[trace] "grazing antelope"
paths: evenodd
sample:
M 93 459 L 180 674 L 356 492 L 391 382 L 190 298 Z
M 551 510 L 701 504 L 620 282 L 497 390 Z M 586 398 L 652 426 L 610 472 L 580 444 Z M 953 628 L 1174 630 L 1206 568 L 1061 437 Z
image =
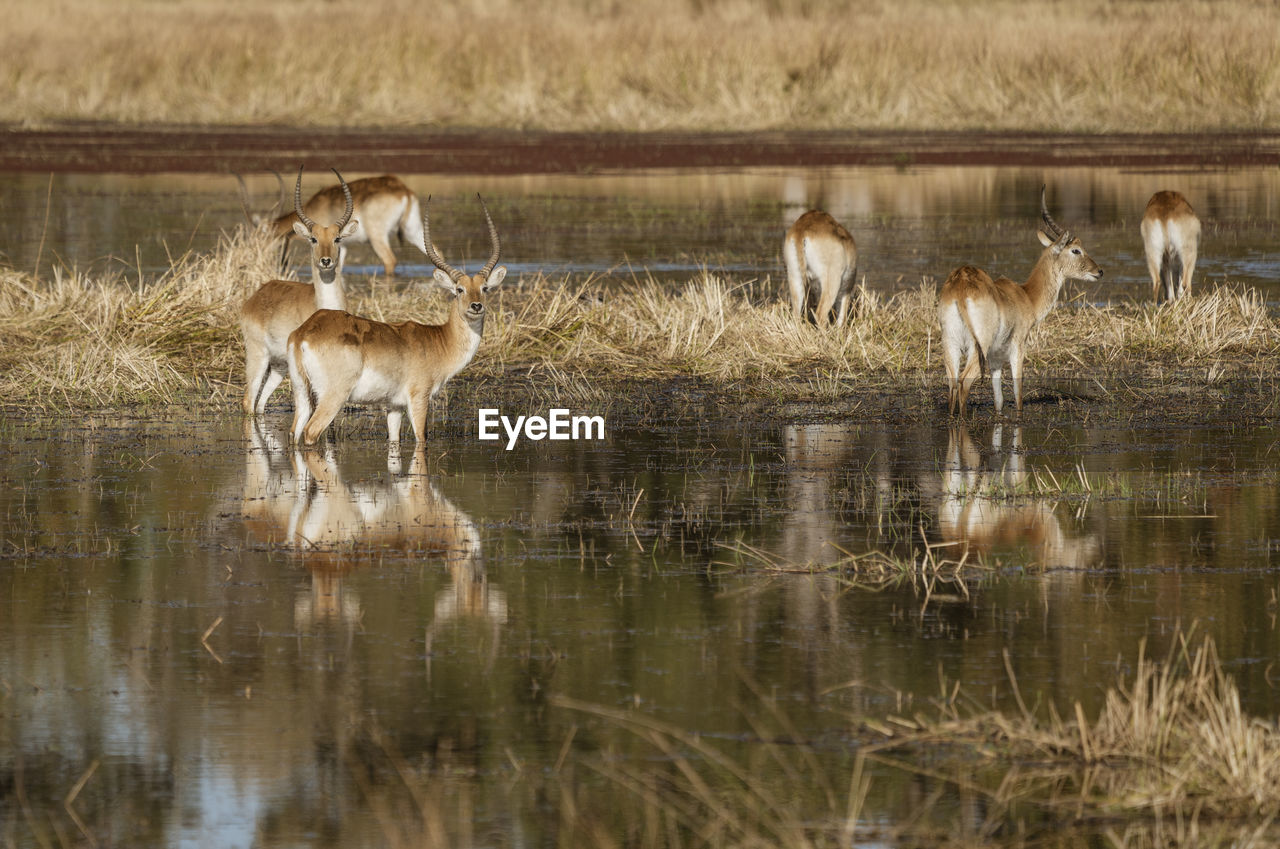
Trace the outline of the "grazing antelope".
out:
M 502 283 L 508 270 L 499 265 L 500 244 L 496 228 L 481 198 L 492 247 L 492 254 L 479 273 L 470 276 L 447 264 L 430 239 L 428 198 L 422 221 L 424 252 L 436 267 L 432 280 L 440 287 L 454 293 L 455 301 L 445 324 L 429 326 L 412 321 L 390 324 L 325 309 L 309 317 L 288 339 L 288 363 L 295 401 L 292 437 L 302 445 L 314 445 L 346 402 L 385 404 L 389 439 L 398 443 L 403 413 L 408 412 L 416 442 L 424 442 L 430 401 L 441 387 L 472 360 L 480 343 L 486 311 L 483 297 Z
M 1001 413 L 1003 405 L 1001 382 L 1005 365 L 1009 367 L 1017 413 L 1022 411 L 1021 379 L 1025 346 L 1031 330 L 1054 308 L 1061 287 L 1067 279 L 1095 281 L 1104 273 L 1086 253 L 1080 240 L 1058 226 L 1048 212 L 1042 187 L 1041 214 L 1044 225 L 1036 234 L 1045 248 L 1024 285 L 1004 277 L 993 281 L 987 273 L 973 266 L 963 266 L 952 271 L 941 289 L 938 306 L 943 358 L 949 386 L 949 414 L 963 417 L 971 386 L 984 370 L 990 369 L 996 413 Z
M 799 319 L 802 315 L 815 323 L 830 324 L 833 318 L 837 326 L 842 326 L 847 318 L 856 273 L 858 256 L 855 242 L 849 231 L 825 211 L 812 210 L 802 214 L 788 230 L 784 239 L 783 252 L 793 313 Z
M 395 276 L 397 260 L 390 244 L 391 234 L 397 234 L 401 242 L 409 241 L 417 245 L 421 240 L 419 202 L 417 196 L 397 177 L 388 175 L 355 180 L 349 184 L 330 186 L 315 193 L 300 210 L 310 217 L 319 220 L 332 220 L 344 206 L 349 195 L 354 206 L 357 227 L 347 239 L 348 243 L 368 243 L 383 265 L 386 276 Z M 295 225 L 299 220 L 299 210 L 276 216 L 280 201 L 264 216 L 250 211 L 248 191 L 242 178 L 235 174 L 240 186 L 241 202 L 246 216 L 255 226 L 284 241 L 280 264 L 283 270 L 291 238 L 296 232 Z
M 335 225 L 320 225 L 307 216 L 301 202 L 301 185 L 302 173 L 300 168 L 295 190 L 295 233 L 311 242 L 312 283 L 272 279 L 260 287 L 243 305 L 241 311 L 241 328 L 245 346 L 246 384 L 243 406 L 246 415 L 261 415 L 265 410 L 267 400 L 287 374 L 287 341 L 290 333 L 318 309 L 345 310 L 346 300 L 343 284 L 343 269 L 346 247 L 345 242 L 359 225 L 352 217 L 355 202 L 350 192 L 346 193 L 345 211 Z M 344 179 L 338 174 L 341 187 L 347 188 Z
M 1201 224 L 1193 209 L 1184 196 L 1177 191 L 1160 191 L 1153 195 L 1146 207 L 1140 228 L 1144 244 L 1148 268 L 1153 283 L 1153 296 L 1157 302 L 1174 300 L 1189 293 L 1196 261 Z

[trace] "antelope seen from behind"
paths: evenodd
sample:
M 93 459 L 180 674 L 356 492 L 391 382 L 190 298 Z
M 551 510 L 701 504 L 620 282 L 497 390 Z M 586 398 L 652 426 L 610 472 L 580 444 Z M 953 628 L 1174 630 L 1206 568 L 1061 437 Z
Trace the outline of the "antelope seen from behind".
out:
M 1025 348 L 1030 331 L 1052 310 L 1065 280 L 1095 281 L 1104 271 L 1088 256 L 1080 240 L 1058 226 L 1048 212 L 1042 186 L 1041 215 L 1044 225 L 1036 234 L 1045 248 L 1024 285 L 1004 277 L 994 280 L 985 272 L 973 266 L 963 266 L 952 271 L 941 289 L 938 306 L 943 358 L 948 381 L 950 415 L 963 417 L 972 383 L 986 370 L 990 370 L 996 413 L 1003 408 L 1002 375 L 1007 365 L 1012 379 L 1016 411 L 1020 414 L 1022 405 L 1021 382 Z
M 346 297 L 343 284 L 343 267 L 346 249 L 345 242 L 359 225 L 352 217 L 354 204 L 351 193 L 347 191 L 344 213 L 334 225 L 321 225 L 306 215 L 301 202 L 302 172 L 300 168 L 295 190 L 295 232 L 310 242 L 312 283 L 272 279 L 259 288 L 243 305 L 241 311 L 241 327 L 245 347 L 246 385 L 243 408 L 246 415 L 261 415 L 265 410 L 267 401 L 287 373 L 287 342 L 290 334 L 318 309 L 346 310 Z M 335 169 L 343 189 L 347 184 Z
M 248 191 L 241 176 L 235 175 L 240 187 L 241 204 L 249 221 L 274 237 L 285 239 L 281 260 L 282 269 L 300 214 L 322 221 L 335 219 L 349 200 L 353 204 L 357 226 L 346 239 L 349 244 L 368 243 L 383 265 L 386 276 L 395 276 L 398 261 L 390 243 L 391 234 L 396 234 L 402 243 L 420 244 L 422 240 L 420 211 L 418 197 L 399 178 L 389 175 L 361 179 L 321 189 L 304 204 L 295 204 L 295 211 L 277 215 L 279 200 L 266 215 L 254 214 L 250 209 Z
M 1174 300 L 1190 293 L 1193 272 L 1196 265 L 1201 224 L 1193 209 L 1183 195 L 1175 191 L 1161 191 L 1153 195 L 1146 206 L 1140 228 L 1153 287 L 1153 296 L 1157 302 Z
M 797 319 L 803 317 L 815 323 L 842 326 L 847 319 L 857 267 L 858 255 L 855 241 L 847 229 L 824 211 L 812 210 L 802 214 L 788 230 L 784 239 L 783 252 L 793 313 Z
M 472 360 L 480 343 L 486 311 L 484 296 L 502 283 L 508 270 L 499 265 L 500 244 L 496 228 L 481 198 L 492 247 L 491 257 L 477 274 L 469 276 L 446 262 L 429 238 L 429 198 L 423 214 L 424 252 L 436 267 L 433 281 L 456 296 L 445 324 L 427 325 L 411 321 L 391 324 L 324 309 L 309 317 L 288 339 L 288 366 L 296 403 L 292 431 L 295 441 L 305 446 L 314 445 L 346 402 L 374 403 L 386 406 L 390 441 L 398 443 L 403 413 L 408 412 L 416 442 L 424 442 L 430 401 L 444 384 Z

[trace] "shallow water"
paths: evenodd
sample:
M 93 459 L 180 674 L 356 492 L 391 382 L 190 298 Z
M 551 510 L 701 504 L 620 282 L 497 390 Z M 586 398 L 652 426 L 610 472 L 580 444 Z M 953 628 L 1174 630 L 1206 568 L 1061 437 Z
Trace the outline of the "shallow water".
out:
M 62 803 L 82 778 L 73 806 L 86 832 L 107 845 L 373 846 L 411 837 L 428 845 L 555 845 L 569 786 L 596 787 L 599 768 L 638 769 L 661 762 L 613 711 L 675 726 L 750 762 L 776 716 L 837 775 L 848 766 L 861 718 L 930 713 L 929 700 L 956 682 L 985 704 L 1013 707 L 1005 651 L 1025 699 L 1067 712 L 1078 699 L 1090 714 L 1140 651 L 1163 658 L 1181 627 L 1212 635 L 1252 714 L 1275 717 L 1280 512 L 1272 428 L 1090 430 L 1050 425 L 947 427 L 718 421 L 647 427 L 614 420 L 604 442 L 526 443 L 511 451 L 471 438 L 470 411 L 458 411 L 421 454 L 348 431 L 329 453 L 296 454 L 283 446 L 284 410 L 274 409 L 265 428 L 179 410 L 135 419 L 103 417 L 70 423 L 8 420 L 0 453 L 0 594 L 0 800 L 8 812 L 0 833 L 6 845 L 33 846 L 79 831 Z M 874 580 L 783 569 L 877 551 L 918 558 L 926 539 L 937 557 L 969 558 L 960 580 Z M 863 825 L 903 823 L 933 791 L 921 777 L 875 771 Z M 932 799 L 940 822 L 955 816 L 964 794 Z M 450 837 L 439 844 L 422 837 L 434 823 Z M 1051 478 L 1063 495 L 1037 498 Z M 786 778 L 761 762 L 761 780 Z
M 1041 183 L 1048 183 L 1050 210 L 1061 224 L 1077 233 L 1107 274 L 1097 285 L 1072 284 L 1068 294 L 1096 301 L 1149 297 L 1150 286 L 1137 227 L 1147 200 L 1157 189 L 1176 188 L 1186 194 L 1205 223 L 1196 275 L 1197 284 L 1241 283 L 1262 288 L 1270 300 L 1280 300 L 1280 255 L 1276 251 L 1280 174 L 1275 168 L 1245 167 L 1211 171 L 1130 172 L 1112 168 L 862 167 L 856 168 L 632 171 L 585 176 L 535 175 L 504 177 L 401 175 L 422 198 L 432 194 L 437 241 L 450 260 L 482 260 L 488 249 L 474 192 L 485 195 L 504 239 L 504 261 L 515 273 L 645 276 L 680 282 L 708 267 L 740 277 L 781 281 L 780 245 L 784 230 L 807 206 L 823 206 L 851 227 L 860 248 L 860 271 L 870 288 L 886 292 L 915 287 L 925 278 L 941 281 L 954 266 L 971 263 L 1022 280 L 1041 249 L 1035 237 Z M 40 175 L 0 174 L 0 257 L 15 267 L 123 268 L 146 275 L 164 271 L 173 256 L 213 248 L 220 232 L 244 223 L 234 179 L 226 175 Z M 249 175 L 255 206 L 262 212 L 274 203 L 278 186 L 271 175 Z M 354 273 L 371 274 L 381 269 L 367 245 L 354 246 L 349 262 Z M 412 247 L 396 246 L 405 276 L 426 275 L 422 254 Z M 328 184 L 318 174 L 305 180 L 308 193 Z M 294 262 L 303 260 L 302 248 L 294 246 Z

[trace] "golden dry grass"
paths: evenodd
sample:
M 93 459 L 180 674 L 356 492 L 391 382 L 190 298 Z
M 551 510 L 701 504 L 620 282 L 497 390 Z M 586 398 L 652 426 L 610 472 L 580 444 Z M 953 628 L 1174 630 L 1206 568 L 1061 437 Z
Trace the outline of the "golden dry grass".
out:
M 957 846 L 1077 846 L 1105 837 L 1114 846 L 1263 846 L 1276 836 L 1270 826 L 1280 814 L 1280 728 L 1241 711 L 1239 693 L 1208 638 L 1195 644 L 1184 634 L 1161 663 L 1141 655 L 1131 678 L 1121 677 L 1106 693 L 1104 707 L 1090 720 L 1077 702 L 1070 718 L 1037 716 L 1021 704 L 1010 713 L 987 709 L 961 716 L 962 688 L 944 685 L 939 718 L 897 716 L 854 724 L 846 758 L 806 744 L 774 700 L 757 691 L 761 708 L 751 720 L 756 739 L 745 756 L 730 742 L 703 738 L 646 714 L 555 697 L 553 704 L 634 732 L 641 750 L 625 763 L 614 756 L 581 759 L 577 765 L 604 777 L 623 794 L 609 809 L 636 817 L 629 832 L 653 846 L 779 846 L 807 849 L 869 841 L 892 845 Z M 898 824 L 860 816 L 870 797 L 877 806 L 896 799 L 904 773 L 921 779 L 916 788 L 943 787 L 972 804 L 950 807 L 941 791 L 921 796 Z M 599 807 L 587 795 L 563 817 L 567 835 L 606 833 Z
M 775 281 L 736 281 L 708 270 L 689 283 L 660 279 L 571 281 L 530 275 L 505 285 L 488 321 L 481 350 L 462 378 L 542 377 L 543 391 L 558 397 L 590 396 L 592 381 L 693 378 L 744 392 L 801 399 L 835 399 L 875 384 L 906 379 L 942 382 L 933 283 L 886 298 L 865 292 L 846 330 L 832 331 L 794 322 Z M 274 274 L 275 249 L 259 237 L 237 232 L 209 256 L 184 256 L 159 280 L 140 282 L 119 274 L 95 276 L 59 270 L 44 278 L 0 268 L 0 329 L 10 342 L 0 350 L 0 390 L 9 402 L 71 408 L 202 396 L 224 403 L 243 389 L 243 354 L 238 325 L 238 307 L 251 291 Z M 1270 377 L 1280 365 L 1280 324 L 1256 290 L 1219 287 L 1161 309 L 1147 303 L 1059 309 L 1036 331 L 1028 361 L 1028 385 L 1051 373 L 1088 371 L 1104 383 L 1109 373 L 1131 377 L 1189 374 L 1203 382 L 1229 377 Z M 380 283 L 353 296 L 353 310 L 382 320 L 443 321 L 448 299 L 429 286 Z
M 1034 129 L 1093 132 L 1274 128 L 1280 125 L 1280 51 L 1274 5 L 1264 0 L 1191 1 L 1087 0 L 1065 6 L 1053 0 L 628 0 L 559 0 L 533 5 L 510 0 L 466 0 L 427 7 L 406 0 L 335 0 L 320 6 L 295 0 L 261 2 L 56 0 L 43 5 L 1 0 L 0 122 L 34 125 L 63 120 L 151 123 L 500 127 L 601 130 L 816 128 Z
M 1194 643 L 1188 635 L 1180 635 L 1173 651 L 1162 661 L 1153 661 L 1141 651 L 1131 679 L 1122 678 L 1106 692 L 1104 706 L 1091 721 L 1077 702 L 1072 715 L 1064 718 L 1050 707 L 1047 718 L 1032 714 L 1018 696 L 1019 712 L 988 711 L 966 718 L 949 702 L 941 720 L 904 722 L 886 732 L 895 741 L 880 751 L 931 742 L 998 752 L 1008 771 L 992 796 L 1004 805 L 1030 798 L 1049 808 L 1074 809 L 1076 816 L 1101 818 L 1117 814 L 1234 819 L 1263 826 L 1280 816 L 1280 728 L 1273 722 L 1244 713 L 1236 685 L 1223 668 L 1210 637 Z M 883 760 L 910 768 L 910 764 L 889 756 Z

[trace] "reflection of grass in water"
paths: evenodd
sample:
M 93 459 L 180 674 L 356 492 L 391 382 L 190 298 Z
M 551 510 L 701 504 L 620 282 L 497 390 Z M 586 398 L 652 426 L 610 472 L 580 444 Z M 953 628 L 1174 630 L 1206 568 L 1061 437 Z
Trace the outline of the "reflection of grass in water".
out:
M 881 550 L 853 553 L 829 542 L 843 556 L 833 563 L 793 562 L 740 540 L 729 543 L 717 543 L 723 554 L 731 559 L 713 561 L 711 565 L 771 574 L 826 574 L 838 577 L 851 586 L 870 587 L 904 584 L 918 584 L 924 587 L 926 601 L 937 585 L 952 587 L 967 597 L 968 592 L 965 580 L 973 574 L 988 572 L 987 567 L 978 560 L 964 556 L 952 558 L 943 555 L 951 543 L 924 543 L 920 549 L 904 554 Z
M 1037 714 L 1022 706 L 1014 713 L 960 708 L 968 700 L 960 687 L 944 684 L 937 717 L 854 718 L 855 731 L 845 750 L 832 756 L 829 740 L 819 748 L 801 737 L 774 700 L 757 691 L 764 715 L 747 718 L 755 734 L 747 744 L 710 740 L 643 713 L 555 698 L 552 703 L 633 733 L 641 748 L 625 761 L 605 754 L 577 758 L 578 764 L 604 777 L 613 788 L 610 807 L 590 804 L 590 788 L 580 788 L 564 825 L 569 835 L 621 832 L 651 836 L 647 846 L 778 846 L 803 848 L 850 845 L 853 840 L 881 840 L 890 845 L 959 846 L 1071 846 L 1101 838 L 1116 846 L 1259 846 L 1275 836 L 1269 826 L 1280 812 L 1280 732 L 1274 724 L 1243 714 L 1235 684 L 1223 670 L 1210 639 L 1194 647 L 1186 635 L 1162 664 L 1141 656 L 1130 680 L 1120 679 L 1108 690 L 1101 713 L 1090 721 L 1077 703 L 1071 717 L 1063 718 L 1051 707 Z M 902 796 L 904 776 L 920 796 L 908 806 Z
M 1183 505 L 1203 503 L 1206 497 L 1207 484 L 1201 472 L 1188 469 L 1161 471 L 1147 470 L 1088 473 L 1081 464 L 1077 464 L 1072 474 L 1055 475 L 1046 467 L 1029 469 L 1031 477 L 1027 484 L 1028 492 L 1041 496 L 1059 496 L 1065 499 L 1094 498 L 1120 500 L 1141 500 L 1159 505 Z
M 818 329 L 793 321 L 774 281 L 738 281 L 707 271 L 690 283 L 675 285 L 656 278 L 576 285 L 535 275 L 505 285 L 488 320 L 478 357 L 461 376 L 465 380 L 516 382 L 545 401 L 593 404 L 613 398 L 597 381 L 692 381 L 763 400 L 848 401 L 906 381 L 920 381 L 921 393 L 941 395 L 942 377 L 936 342 L 936 288 L 931 284 L 889 297 L 869 296 L 843 331 Z M 235 235 L 210 256 L 186 256 L 154 283 L 132 285 L 122 277 L 60 272 L 43 279 L 0 269 L 0 327 L 9 341 L 0 352 L 0 388 L 9 402 L 67 407 L 198 397 L 224 401 L 238 396 L 243 380 L 237 309 L 247 294 L 272 276 L 273 249 L 262 240 Z M 1037 334 L 1029 364 L 1028 384 L 1055 370 L 1077 374 L 1085 365 L 1108 394 L 1120 398 L 1128 385 L 1107 379 L 1108 372 L 1184 375 L 1189 384 L 1211 385 L 1228 377 L 1269 376 L 1280 370 L 1280 325 L 1255 291 L 1218 288 L 1159 310 L 1147 304 L 1055 311 Z M 442 321 L 446 300 L 433 294 L 425 302 L 421 287 L 378 284 L 372 292 L 353 295 L 353 311 L 376 318 Z
M 63 15 L 47 16 L 27 4 L 7 4 L 0 77 L 13 81 L 0 108 L 0 120 L 18 124 L 56 120 L 347 126 L 439 126 L 621 130 L 827 128 L 1021 129 L 1134 132 L 1272 128 L 1277 124 L 1273 21 L 1268 4 L 1243 0 L 1169 5 L 1123 0 L 1066 13 L 1049 0 L 936 3 L 913 0 L 898 3 L 713 0 L 639 0 L 610 4 L 557 0 L 541 5 L 536 15 L 519 3 L 465 0 L 432 12 L 427 28 L 388 24 L 424 18 L 421 8 L 401 0 L 329 3 L 324 14 L 297 14 L 285 3 L 238 4 L 232 10 L 191 0 L 145 5 L 78 0 Z

